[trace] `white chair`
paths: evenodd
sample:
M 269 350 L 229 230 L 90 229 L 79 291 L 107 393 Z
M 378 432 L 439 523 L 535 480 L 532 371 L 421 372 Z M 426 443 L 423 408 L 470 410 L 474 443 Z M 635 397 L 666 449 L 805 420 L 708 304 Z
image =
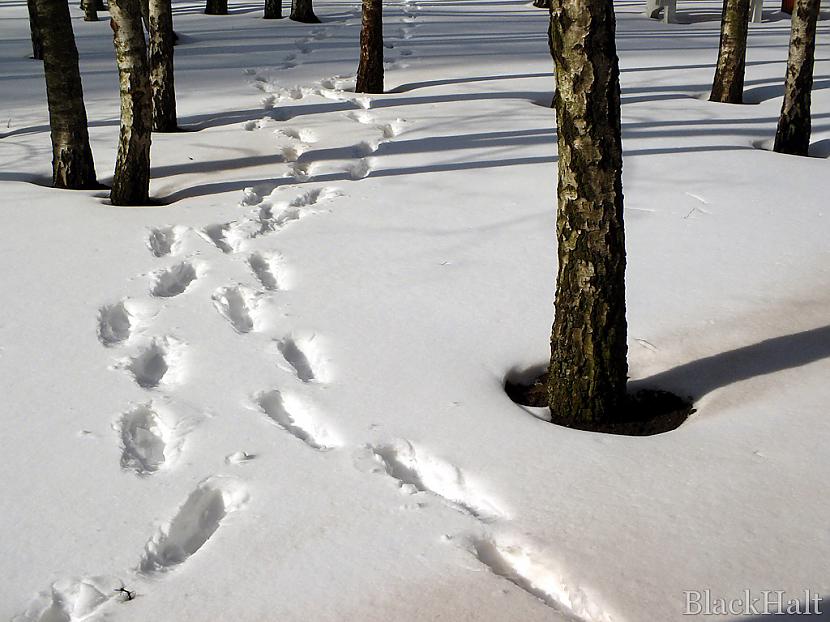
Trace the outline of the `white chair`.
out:
M 662 11 L 662 21 L 665 23 L 676 23 L 676 12 L 677 0 L 646 0 L 645 15 L 650 18 L 659 19 Z M 750 13 L 751 11 L 751 20 L 756 23 L 762 22 L 763 16 L 763 0 L 751 0 Z

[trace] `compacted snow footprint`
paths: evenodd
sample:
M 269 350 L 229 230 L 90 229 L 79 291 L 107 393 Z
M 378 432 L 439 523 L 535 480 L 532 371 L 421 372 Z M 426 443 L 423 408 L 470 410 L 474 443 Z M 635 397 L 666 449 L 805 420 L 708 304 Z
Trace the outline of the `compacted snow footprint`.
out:
M 258 302 L 258 293 L 242 284 L 229 287 L 220 287 L 213 293 L 212 298 L 215 308 L 231 325 L 236 332 L 243 334 L 253 331 L 255 327 L 255 313 Z
M 271 252 L 255 252 L 251 253 L 248 259 L 248 263 L 256 278 L 265 289 L 270 291 L 283 290 L 289 289 L 288 282 L 288 272 L 285 258 L 278 252 L 275 251 Z
M 118 598 L 118 587 L 123 587 L 123 583 L 115 577 L 103 576 L 99 577 L 67 578 L 56 581 L 49 589 L 40 593 L 30 604 L 24 613 L 12 618 L 12 622 L 78 622 L 98 619 L 93 616 L 108 602 Z
M 202 481 L 190 495 L 169 523 L 159 528 L 147 543 L 138 567 L 139 572 L 143 574 L 153 574 L 169 570 L 183 563 L 206 544 L 229 514 L 244 508 L 249 499 L 247 488 L 241 481 L 231 477 L 213 476 Z
M 187 231 L 187 227 L 168 225 L 151 229 L 147 239 L 147 246 L 151 252 L 156 257 L 162 257 L 175 252 L 182 239 L 183 235 Z
M 190 263 L 185 261 L 163 270 L 154 273 L 153 278 L 153 284 L 151 290 L 152 295 L 156 297 L 173 297 L 185 292 L 192 282 L 198 278 L 196 268 Z
M 117 303 L 100 307 L 98 317 L 98 337 L 100 342 L 105 346 L 112 346 L 126 341 L 130 336 L 135 321 L 133 316 L 128 307 L 128 303 L 125 299 Z
M 315 381 L 323 383 L 330 381 L 328 360 L 324 353 L 320 337 L 313 333 L 306 334 L 293 334 L 277 342 L 278 349 L 282 356 L 299 379 L 305 383 Z
M 162 416 L 154 408 L 151 403 L 136 406 L 123 414 L 114 427 L 119 435 L 122 452 L 121 467 L 133 471 L 139 475 L 149 475 L 170 465 L 178 449 L 174 436 L 174 427 L 163 420 Z
M 149 389 L 158 387 L 161 383 L 170 384 L 177 379 L 180 360 L 184 344 L 171 337 L 162 337 L 153 339 L 138 350 L 137 354 L 120 361 L 117 366 L 127 370 L 140 387 Z
M 286 394 L 276 389 L 257 394 L 254 398 L 255 402 L 261 411 L 276 425 L 314 449 L 325 451 L 336 447 L 340 444 L 331 431 L 320 423 L 317 416 L 307 405 L 291 394 Z

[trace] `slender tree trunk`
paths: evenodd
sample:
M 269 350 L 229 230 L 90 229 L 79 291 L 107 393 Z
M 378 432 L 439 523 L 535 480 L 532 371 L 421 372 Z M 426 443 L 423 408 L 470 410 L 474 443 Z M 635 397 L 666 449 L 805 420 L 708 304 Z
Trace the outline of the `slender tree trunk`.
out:
M 313 8 L 312 0 L 292 0 L 291 11 L 289 18 L 294 21 L 306 23 L 319 23 L 320 21 L 314 13 Z
M 750 0 L 724 0 L 722 16 L 720 44 L 717 65 L 709 101 L 724 103 L 743 104 L 743 93 L 748 27 L 750 15 Z
M 27 4 L 30 26 L 32 49 L 32 58 L 36 60 L 43 60 L 43 46 L 41 30 L 39 26 L 36 7 L 35 0 L 27 0 Z
M 355 91 L 362 93 L 384 93 L 383 40 L 382 0 L 362 0 L 362 25 L 360 37 L 360 58 L 357 74 Z
M 171 132 L 177 129 L 176 99 L 175 95 L 173 58 L 174 54 L 174 39 L 171 0 L 149 0 L 149 16 L 150 28 L 149 45 L 150 79 L 152 89 L 153 105 L 153 130 L 161 132 Z
M 58 188 L 79 189 L 98 187 L 89 139 L 77 50 L 73 33 L 68 3 L 54 0 L 35 0 L 36 21 L 40 27 L 43 46 L 44 67 L 50 120 L 52 151 L 53 186 Z
M 627 354 L 624 277 L 626 260 L 624 244 L 619 74 L 615 42 L 615 17 L 611 0 L 552 0 L 552 43 L 557 85 L 556 108 L 558 143 L 558 211 L 557 216 L 558 268 L 548 390 L 553 423 L 589 429 L 614 420 L 626 402 Z
M 228 15 L 228 0 L 206 0 L 205 14 L 214 15 Z
M 792 25 L 783 104 L 775 138 L 774 151 L 796 155 L 808 155 L 811 130 L 811 92 L 813 80 L 816 29 L 820 6 L 820 0 L 798 0 L 792 15 Z
M 83 5 L 84 17 L 84 21 L 99 21 L 97 10 L 97 4 L 95 0 L 86 0 L 82 3 Z
M 537 8 L 550 9 L 551 7 L 551 0 L 534 0 L 533 2 L 533 6 Z
M 282 0 L 265 0 L 264 5 L 264 19 L 280 19 L 283 17 L 282 12 Z
M 116 205 L 138 205 L 147 203 L 149 192 L 150 152 L 152 115 L 152 101 L 147 52 L 142 26 L 140 0 L 110 0 L 111 25 L 113 30 L 116 59 L 118 65 L 121 100 L 121 121 L 118 151 L 111 195 L 111 202 Z
M 140 0 L 141 17 L 144 29 L 149 35 L 150 29 L 150 13 L 149 0 Z

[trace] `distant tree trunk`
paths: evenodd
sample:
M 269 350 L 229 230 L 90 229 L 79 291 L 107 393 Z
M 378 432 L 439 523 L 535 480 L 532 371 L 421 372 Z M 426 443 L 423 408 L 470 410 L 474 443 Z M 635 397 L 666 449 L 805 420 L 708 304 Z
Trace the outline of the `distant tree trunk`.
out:
M 228 0 L 206 0 L 205 14 L 214 15 L 228 15 Z
M 550 9 L 551 7 L 551 0 L 534 0 L 533 2 L 533 6 L 537 8 Z
M 738 104 L 743 103 L 743 93 L 748 27 L 750 15 L 750 0 L 724 0 L 721 25 L 721 35 L 717 65 L 709 101 L 715 102 Z
M 110 199 L 114 205 L 135 205 L 147 203 L 149 194 L 150 151 L 152 118 L 152 102 L 147 53 L 142 26 L 140 2 L 136 0 L 110 0 L 111 23 L 114 34 L 114 42 L 119 75 L 121 102 L 121 120 L 118 152 Z
M 811 130 L 811 92 L 813 80 L 816 29 L 820 6 L 820 0 L 798 0 L 792 15 L 792 25 L 783 104 L 775 138 L 774 151 L 796 155 L 808 155 Z
M 140 5 L 142 22 L 145 30 L 149 35 L 150 29 L 150 13 L 149 0 L 140 0 Z
M 83 4 L 84 16 L 84 21 L 99 21 L 97 10 L 97 3 L 93 0 L 87 0 L 81 4 Z
M 282 12 L 282 0 L 265 0 L 264 7 L 264 19 L 280 19 L 283 17 Z
M 320 21 L 314 13 L 313 8 L 312 0 L 292 0 L 292 5 L 291 12 L 289 17 L 291 20 L 306 23 L 319 23 Z
M 625 403 L 627 374 L 627 328 L 625 314 L 625 248 L 624 244 L 619 74 L 615 42 L 615 19 L 613 5 L 609 0 L 552 0 L 552 44 L 557 86 L 556 107 L 558 142 L 558 212 L 557 217 L 558 269 L 548 385 L 549 404 L 553 423 L 588 429 L 615 420 Z
M 174 39 L 171 0 L 149 0 L 149 16 L 150 28 L 149 45 L 150 79 L 152 89 L 153 105 L 153 130 L 161 132 L 169 132 L 177 130 L 176 99 L 175 95 L 173 58 L 174 54 Z
M 360 58 L 357 74 L 355 91 L 362 93 L 384 93 L 383 43 L 382 0 L 362 0 L 362 25 L 360 37 Z
M 68 3 L 54 0 L 36 0 L 34 8 L 42 39 L 44 67 L 50 122 L 53 158 L 52 163 L 54 188 L 85 189 L 97 187 L 93 157 L 90 147 L 77 50 L 73 33 Z
M 36 60 L 43 60 L 43 45 L 41 32 L 38 21 L 37 12 L 35 4 L 35 0 L 27 0 L 27 6 L 29 18 L 32 47 L 32 58 Z

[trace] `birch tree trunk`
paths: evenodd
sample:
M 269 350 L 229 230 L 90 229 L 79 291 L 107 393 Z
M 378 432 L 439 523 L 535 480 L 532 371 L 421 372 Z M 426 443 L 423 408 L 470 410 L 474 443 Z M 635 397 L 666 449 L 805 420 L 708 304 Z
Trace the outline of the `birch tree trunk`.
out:
M 798 0 L 792 14 L 792 24 L 783 104 L 775 138 L 774 151 L 782 153 L 804 156 L 808 155 L 811 131 L 811 92 L 813 80 L 816 29 L 820 6 L 820 0 Z
M 174 37 L 171 0 L 149 0 L 149 45 L 150 81 L 152 90 L 153 130 L 161 132 L 172 132 L 178 129 L 177 122 L 173 59 L 174 55 Z
M 294 21 L 305 23 L 319 23 L 320 21 L 314 13 L 313 8 L 312 0 L 292 0 L 292 6 L 289 18 Z
M 32 47 L 32 58 L 36 60 L 43 60 L 43 46 L 42 37 L 38 21 L 36 5 L 35 4 L 35 0 L 27 0 L 27 5 L 30 27 Z
M 709 101 L 715 102 L 738 104 L 743 103 L 743 92 L 748 29 L 750 14 L 750 0 L 724 0 L 722 16 L 720 44 L 717 65 Z
M 361 93 L 383 93 L 384 87 L 382 12 L 382 0 L 362 0 L 362 25 L 360 39 L 360 58 L 357 74 L 355 91 Z
M 36 0 L 34 8 L 42 39 L 44 68 L 50 121 L 52 150 L 52 181 L 54 188 L 85 189 L 98 187 L 90 145 L 77 52 L 68 3 L 60 0 Z
M 110 198 L 114 205 L 138 205 L 147 203 L 149 192 L 150 152 L 152 115 L 152 102 L 147 53 L 142 25 L 140 0 L 110 0 L 111 25 L 114 33 L 114 45 L 119 74 L 121 105 L 121 119 L 118 151 Z
M 611 0 L 552 0 L 552 46 L 556 78 L 555 103 L 558 139 L 558 210 L 557 217 L 558 267 L 548 386 L 549 403 L 553 423 L 587 429 L 613 421 L 625 404 L 627 373 L 627 327 L 625 313 L 625 248 L 624 244 L 619 74 L 615 42 L 615 17 Z
M 228 0 L 206 0 L 205 14 L 214 15 L 228 15 Z
M 264 5 L 264 19 L 280 19 L 283 17 L 282 12 L 282 0 L 265 0 Z

